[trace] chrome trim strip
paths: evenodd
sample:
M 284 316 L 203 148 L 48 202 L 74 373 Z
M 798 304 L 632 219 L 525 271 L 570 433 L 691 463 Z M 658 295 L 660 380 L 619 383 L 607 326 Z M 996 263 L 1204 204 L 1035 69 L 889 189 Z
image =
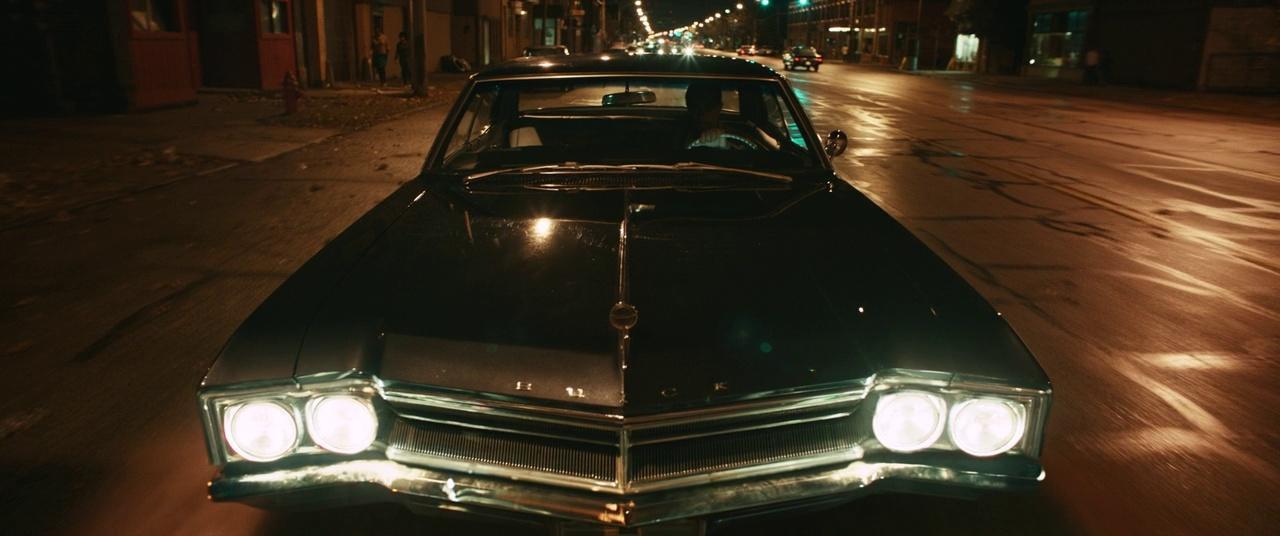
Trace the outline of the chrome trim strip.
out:
M 462 412 L 481 414 L 490 416 L 518 418 L 536 421 L 586 427 L 602 430 L 614 430 L 622 420 L 622 415 L 605 414 L 562 408 L 533 406 L 523 403 L 508 401 L 472 399 L 383 388 L 380 394 L 387 402 L 395 406 L 426 408 L 438 408 Z
M 618 441 L 603 441 L 575 436 L 544 433 L 508 427 L 485 425 L 456 420 L 432 418 L 415 414 L 397 413 L 398 418 L 414 421 L 445 425 L 463 428 L 517 435 L 546 438 L 550 439 L 574 441 L 578 443 L 617 447 Z
M 765 414 L 858 402 L 866 398 L 869 389 L 862 387 L 818 394 L 813 394 L 791 397 L 759 400 L 741 403 L 637 417 L 630 417 L 625 420 L 628 429 L 643 429 L 695 422 L 702 422 L 708 419 L 746 417 Z
M 619 494 L 623 493 L 616 482 L 595 480 L 581 477 L 548 472 L 539 470 L 505 466 L 476 461 L 476 462 L 443 457 L 419 454 L 390 446 L 387 450 L 387 459 L 415 466 L 421 466 L 462 472 L 468 474 L 478 474 L 508 479 L 519 482 L 524 481 L 581 490 Z
M 792 419 L 781 421 L 776 421 L 760 424 L 741 426 L 715 430 L 704 433 L 692 433 L 662 437 L 648 440 L 630 442 L 630 446 L 644 446 L 691 439 L 749 431 L 766 430 L 771 428 L 837 419 L 851 416 L 853 411 L 842 411 L 837 413 L 827 414 L 810 418 Z
M 393 497 L 446 509 L 491 508 L 509 512 L 616 526 L 638 526 L 831 495 L 866 493 L 878 482 L 892 480 L 908 483 L 942 483 L 962 488 L 1005 489 L 1034 486 L 1038 480 L 988 473 L 960 471 L 944 467 L 902 463 L 872 463 L 857 461 L 818 471 L 793 472 L 766 479 L 709 483 L 704 486 L 621 496 L 607 493 L 592 493 L 562 489 L 523 482 L 493 479 L 462 473 L 412 467 L 386 460 L 362 460 L 218 478 L 209 483 L 209 497 L 215 501 L 246 500 L 294 491 L 318 490 L 344 484 L 371 483 L 385 487 Z
M 630 224 L 631 204 L 630 205 L 631 194 L 630 190 L 624 190 L 622 204 L 623 213 L 619 226 L 618 255 L 618 286 L 616 292 L 616 302 L 613 309 L 628 309 L 636 314 L 635 319 L 638 320 L 638 311 L 628 301 L 627 256 L 628 233 Z M 622 326 L 614 325 L 617 331 L 618 343 L 617 351 L 619 382 L 620 389 L 619 398 L 622 404 L 626 404 L 626 372 L 628 365 L 628 358 L 630 343 L 630 326 Z M 613 321 L 611 309 L 610 321 Z
M 783 472 L 800 470 L 862 459 L 863 451 L 859 446 L 842 453 L 836 453 L 815 457 L 808 457 L 750 466 L 662 479 L 650 482 L 632 483 L 627 486 L 627 491 L 631 493 L 645 493 L 743 479 L 753 476 L 760 476 Z

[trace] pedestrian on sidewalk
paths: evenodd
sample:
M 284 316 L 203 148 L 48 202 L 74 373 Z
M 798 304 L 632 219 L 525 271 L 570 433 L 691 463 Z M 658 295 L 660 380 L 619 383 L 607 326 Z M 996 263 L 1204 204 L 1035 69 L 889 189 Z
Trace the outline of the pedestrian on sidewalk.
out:
M 388 46 L 387 39 L 384 33 L 379 30 L 373 40 L 372 47 L 372 62 L 375 74 L 382 85 L 385 85 L 386 79 L 386 68 L 388 56 Z
M 399 63 L 402 85 L 409 85 L 410 71 L 410 56 L 409 43 L 406 32 L 400 32 L 398 38 L 395 50 L 395 60 Z
M 1095 48 L 1090 48 L 1085 55 L 1085 71 L 1084 75 L 1085 83 L 1089 85 L 1094 85 L 1100 83 L 1100 77 L 1099 73 L 1100 65 L 1100 56 L 1099 51 Z

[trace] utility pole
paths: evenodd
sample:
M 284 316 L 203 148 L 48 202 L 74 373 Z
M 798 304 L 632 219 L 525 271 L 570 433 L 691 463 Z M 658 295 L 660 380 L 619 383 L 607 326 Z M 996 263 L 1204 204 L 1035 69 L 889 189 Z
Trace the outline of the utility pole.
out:
M 599 37 L 600 47 L 601 52 L 608 50 L 611 44 L 609 35 L 608 35 L 606 26 L 607 20 L 607 4 L 606 0 L 599 0 L 596 4 L 598 9 L 598 24 L 597 33 Z
M 847 25 L 849 30 L 846 35 L 847 47 L 845 54 L 844 61 L 851 62 L 854 54 L 856 53 L 857 45 L 855 27 L 854 21 L 855 15 L 855 6 L 859 0 L 849 1 L 849 13 Z
M 410 57 L 412 88 L 413 96 L 427 96 L 427 79 L 426 28 L 426 15 L 425 0 L 409 0 L 408 5 L 409 14 L 408 21 L 408 33 L 410 37 Z
M 919 54 L 921 49 L 922 23 L 922 18 L 923 0 L 918 0 L 915 31 L 914 48 L 910 62 L 910 70 L 914 71 L 918 70 Z

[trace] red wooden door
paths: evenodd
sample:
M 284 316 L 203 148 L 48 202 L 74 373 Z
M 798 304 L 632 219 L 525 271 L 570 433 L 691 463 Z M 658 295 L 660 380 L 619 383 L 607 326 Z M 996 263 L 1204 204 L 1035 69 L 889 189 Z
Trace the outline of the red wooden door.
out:
M 132 82 L 130 105 L 131 109 L 144 109 L 190 102 L 196 100 L 196 90 L 186 13 L 186 0 L 122 0 L 126 5 L 129 22 L 129 48 Z
M 296 64 L 293 31 L 292 11 L 289 0 L 254 0 L 257 26 L 260 83 L 263 89 L 279 89 L 286 73 L 293 71 Z

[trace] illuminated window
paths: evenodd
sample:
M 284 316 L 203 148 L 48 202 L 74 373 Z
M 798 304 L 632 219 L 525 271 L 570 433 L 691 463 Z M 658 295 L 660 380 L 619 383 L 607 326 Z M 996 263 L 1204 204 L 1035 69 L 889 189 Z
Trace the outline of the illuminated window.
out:
M 1029 63 L 1037 66 L 1060 67 L 1075 67 L 1079 65 L 1083 54 L 1085 32 L 1087 31 L 1088 11 L 1079 11 L 1043 13 L 1036 14 L 1033 19 L 1029 58 Z
M 130 0 L 130 17 L 133 28 L 138 31 L 161 32 L 180 32 L 181 30 L 176 0 Z
M 261 0 L 260 5 L 260 13 L 262 33 L 267 34 L 272 34 L 289 33 L 289 27 L 288 4 L 286 1 L 272 0 Z
M 979 38 L 974 34 L 959 34 L 956 38 L 955 53 L 956 61 L 962 63 L 972 63 L 976 61 L 979 44 Z

